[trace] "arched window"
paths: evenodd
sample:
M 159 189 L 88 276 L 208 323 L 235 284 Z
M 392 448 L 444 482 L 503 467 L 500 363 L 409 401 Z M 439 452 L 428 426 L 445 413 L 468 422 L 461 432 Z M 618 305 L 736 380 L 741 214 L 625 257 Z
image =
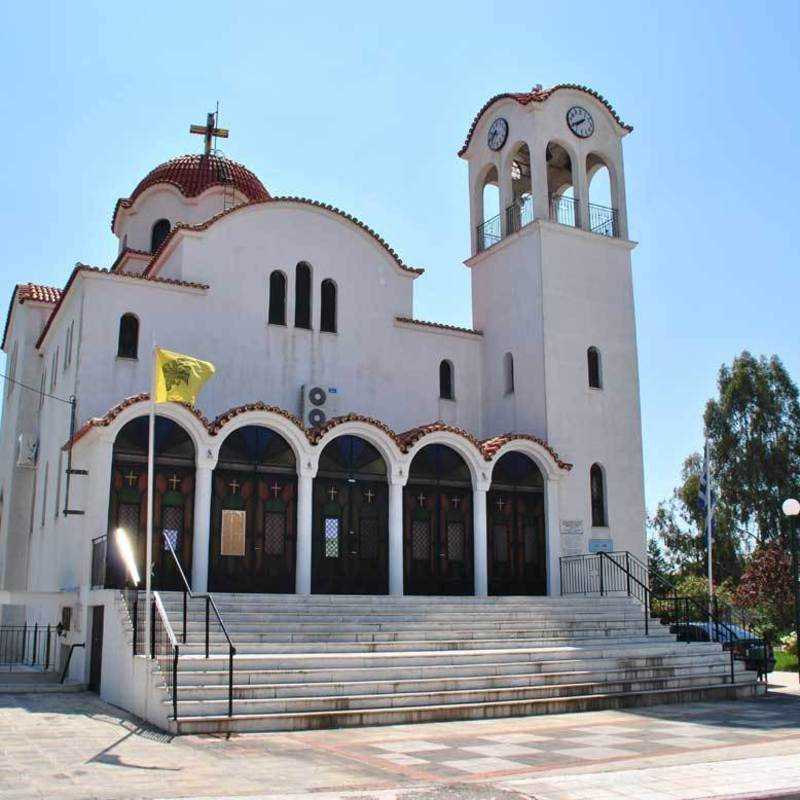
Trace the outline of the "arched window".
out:
M 500 210 L 499 177 L 496 167 L 492 166 L 487 172 L 479 188 L 480 196 L 479 200 L 482 220 L 477 229 L 477 251 L 480 252 L 499 242 L 502 237 Z
M 594 388 L 602 388 L 601 373 L 601 366 L 600 353 L 596 347 L 592 346 L 587 349 L 587 357 L 588 375 L 589 387 Z
M 151 244 L 150 249 L 154 254 L 169 234 L 171 229 L 171 225 L 169 219 L 160 219 L 154 223 L 151 233 Z
M 276 270 L 270 274 L 269 287 L 269 297 L 268 324 L 286 325 L 286 277 L 283 272 Z
M 301 262 L 296 265 L 295 282 L 295 328 L 311 329 L 311 268 L 306 262 Z
M 510 394 L 514 392 L 514 370 L 513 355 L 509 352 L 507 352 L 504 357 L 504 371 L 505 393 Z
M 512 204 L 506 208 L 506 235 L 516 232 L 533 220 L 532 180 L 530 151 L 526 143 L 522 143 L 516 150 L 510 163 L 512 198 Z
M 324 279 L 321 285 L 321 304 L 320 327 L 321 331 L 327 332 L 336 333 L 337 329 L 337 290 L 336 285 L 332 279 Z
M 138 344 L 139 322 L 137 317 L 131 313 L 126 313 L 120 317 L 118 343 L 118 357 L 134 359 L 138 357 Z
M 439 369 L 439 395 L 441 399 L 454 400 L 454 385 L 453 366 L 451 362 L 447 360 L 442 360 Z
M 591 466 L 590 473 L 591 511 L 592 527 L 607 527 L 607 522 L 605 488 L 605 479 L 602 467 L 596 463 Z

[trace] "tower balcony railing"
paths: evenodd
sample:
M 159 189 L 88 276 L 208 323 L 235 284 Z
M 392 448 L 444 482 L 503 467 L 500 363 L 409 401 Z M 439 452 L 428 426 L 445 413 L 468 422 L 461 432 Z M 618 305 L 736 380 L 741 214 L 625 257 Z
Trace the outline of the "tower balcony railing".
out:
M 588 206 L 589 225 L 580 225 L 579 205 L 576 198 L 555 194 L 550 196 L 549 207 L 549 217 L 552 222 L 572 227 L 583 227 L 596 234 L 617 239 L 620 235 L 618 210 L 591 202 Z M 477 226 L 477 253 L 483 252 L 499 242 L 505 237 L 515 233 L 534 221 L 534 203 L 532 195 L 524 195 L 506 208 L 505 215 L 499 214 L 485 221 Z
M 589 227 L 591 232 L 610 237 L 619 238 L 618 214 L 616 209 L 596 204 L 589 203 Z
M 555 194 L 550 196 L 550 217 L 551 221 L 564 225 L 574 227 L 578 227 L 578 201 L 574 198 Z
M 506 236 L 518 231 L 532 222 L 534 218 L 533 209 L 533 197 L 530 195 L 524 195 L 516 200 L 515 202 L 506 208 Z
M 499 214 L 494 217 L 484 222 L 477 226 L 477 252 L 481 252 L 488 249 L 501 240 L 502 236 L 501 214 Z

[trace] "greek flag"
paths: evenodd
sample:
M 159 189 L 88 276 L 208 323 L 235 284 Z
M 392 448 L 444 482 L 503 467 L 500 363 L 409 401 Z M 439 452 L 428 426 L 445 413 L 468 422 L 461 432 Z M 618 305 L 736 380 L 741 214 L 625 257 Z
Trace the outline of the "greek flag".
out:
M 706 538 L 710 537 L 712 543 L 714 538 L 714 521 L 716 502 L 716 495 L 711 486 L 710 461 L 708 455 L 708 445 L 706 442 L 705 449 L 703 467 L 700 478 L 697 503 L 706 520 Z

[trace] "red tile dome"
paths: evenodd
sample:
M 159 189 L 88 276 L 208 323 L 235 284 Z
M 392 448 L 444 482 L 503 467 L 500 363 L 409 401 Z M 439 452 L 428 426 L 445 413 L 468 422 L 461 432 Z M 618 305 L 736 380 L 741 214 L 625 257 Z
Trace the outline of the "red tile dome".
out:
M 118 201 L 112 221 L 112 229 L 120 206 L 127 208 L 133 204 L 138 196 L 151 186 L 166 183 L 174 186 L 186 197 L 197 197 L 210 187 L 231 185 L 250 201 L 265 200 L 270 198 L 269 192 L 255 175 L 243 165 L 218 155 L 189 154 L 174 158 L 156 167 L 139 183 L 129 197 Z

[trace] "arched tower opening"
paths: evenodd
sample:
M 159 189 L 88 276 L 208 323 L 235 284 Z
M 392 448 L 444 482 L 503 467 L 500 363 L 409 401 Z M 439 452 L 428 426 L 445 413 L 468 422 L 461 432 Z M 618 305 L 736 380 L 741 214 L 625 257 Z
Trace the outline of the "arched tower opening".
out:
M 551 220 L 558 223 L 575 227 L 578 225 L 578 205 L 575 190 L 575 178 L 571 156 L 563 146 L 555 142 L 550 142 L 546 147 L 547 187 Z
M 613 196 L 611 173 L 605 160 L 597 154 L 593 153 L 587 157 L 586 168 L 588 187 L 589 211 L 589 227 L 592 232 L 611 237 L 619 236 L 618 214 Z
M 509 165 L 511 184 L 511 204 L 506 210 L 506 234 L 516 232 L 533 220 L 532 176 L 530 151 L 527 144 L 521 143 L 514 152 L 510 160 Z
M 500 210 L 500 193 L 498 172 L 496 166 L 491 166 L 485 173 L 482 181 L 479 186 L 480 214 L 481 221 L 477 229 L 477 248 L 478 252 L 485 250 L 498 242 L 502 237 Z

